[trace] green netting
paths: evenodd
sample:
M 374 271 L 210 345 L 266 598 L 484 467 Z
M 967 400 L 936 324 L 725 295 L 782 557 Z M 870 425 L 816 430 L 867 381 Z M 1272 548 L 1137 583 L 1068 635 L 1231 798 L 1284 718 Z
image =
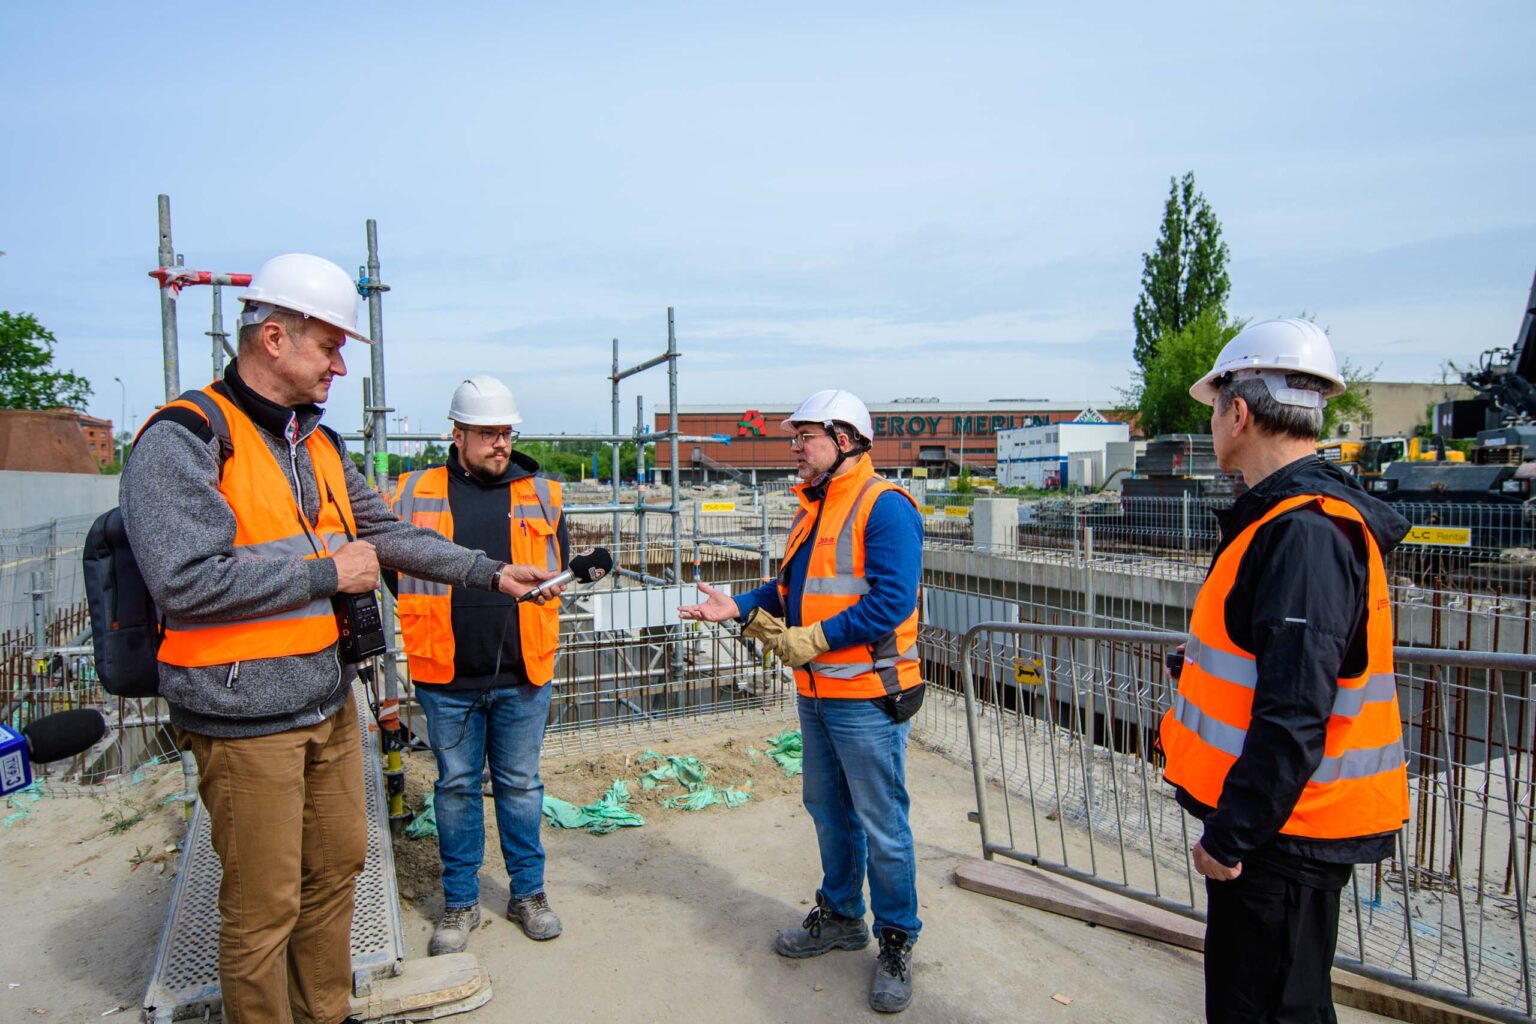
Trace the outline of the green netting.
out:
M 628 785 L 622 778 L 614 781 L 607 792 L 595 802 L 579 808 L 572 804 L 546 794 L 543 800 L 543 813 L 553 827 L 569 829 L 584 829 L 590 834 L 603 835 L 622 827 L 635 827 L 645 825 L 644 819 L 626 807 L 629 797 Z
M 438 836 L 435 819 L 434 793 L 426 793 L 422 808 L 405 827 L 406 836 L 413 839 L 421 839 Z
M 803 766 L 802 738 L 800 730 L 787 730 L 767 739 L 767 753 L 784 771 L 787 778 L 802 774 Z

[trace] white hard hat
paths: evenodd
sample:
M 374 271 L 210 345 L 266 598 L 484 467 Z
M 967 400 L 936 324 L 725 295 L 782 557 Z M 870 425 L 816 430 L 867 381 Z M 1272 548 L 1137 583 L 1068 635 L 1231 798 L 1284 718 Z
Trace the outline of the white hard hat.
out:
M 480 374 L 465 380 L 455 389 L 450 406 L 449 417 L 453 422 L 469 426 L 513 426 L 522 422 L 513 393 L 503 382 L 489 375 Z
M 276 307 L 320 320 L 363 342 L 370 342 L 371 338 L 357 330 L 359 294 L 354 283 L 345 270 L 327 259 L 309 254 L 294 253 L 277 256 L 264 263 L 253 275 L 248 289 L 236 298 L 247 304 L 241 318 L 241 325 L 263 322 Z
M 1318 409 L 1325 400 L 1344 394 L 1346 387 L 1334 350 L 1325 332 L 1313 322 L 1296 318 L 1282 318 L 1255 323 L 1243 329 L 1224 346 L 1211 370 L 1189 389 L 1190 396 L 1208 406 L 1214 406 L 1219 390 L 1218 379 L 1231 374 L 1234 378 L 1253 377 L 1261 379 L 1279 403 Z M 1289 387 L 1287 377 L 1291 373 L 1305 373 L 1328 381 L 1330 386 L 1322 392 Z
M 804 400 L 792 414 L 781 422 L 781 428 L 788 432 L 794 432 L 794 424 L 805 422 L 818 422 L 830 429 L 833 422 L 841 422 L 853 426 L 866 441 L 873 441 L 874 430 L 870 414 L 864 403 L 849 391 L 835 389 L 828 389 L 817 392 Z

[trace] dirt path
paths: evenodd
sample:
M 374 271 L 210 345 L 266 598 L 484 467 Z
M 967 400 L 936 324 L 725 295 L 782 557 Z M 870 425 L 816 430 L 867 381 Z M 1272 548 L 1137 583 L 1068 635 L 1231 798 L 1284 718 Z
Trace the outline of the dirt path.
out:
M 770 951 L 775 931 L 802 918 L 819 880 L 814 831 L 798 799 L 798 783 L 745 753 L 774 730 L 760 729 L 653 744 L 657 754 L 696 755 L 733 786 L 750 770 L 755 798 L 739 808 L 684 812 L 653 808 L 654 797 L 636 797 L 647 825 L 602 836 L 546 828 L 548 895 L 565 922 L 565 935 L 551 943 L 533 944 L 503 918 L 489 913 L 470 946 L 493 978 L 495 997 L 486 1007 L 453 1019 L 473 1024 L 519 1021 L 668 1022 L 672 1024 L 875 1020 L 865 1003 L 873 952 L 844 952 L 809 961 L 784 961 Z M 1200 960 L 1186 952 L 961 891 L 950 880 L 955 865 L 977 852 L 977 832 L 964 815 L 974 803 L 967 770 L 914 746 L 909 763 L 924 932 L 915 954 L 917 995 L 905 1022 L 1082 1021 L 1192 1022 L 1201 1018 Z M 173 766 L 120 798 L 40 800 L 0 835 L 6 923 L 0 930 L 0 1022 L 137 1020 L 175 864 L 165 850 L 181 836 L 179 808 L 162 802 L 180 791 L 180 772 Z M 422 957 L 441 904 L 435 842 L 397 843 L 408 959 Z M 635 777 L 641 746 L 617 753 L 552 759 L 543 768 L 549 793 L 576 804 L 595 798 L 617 777 Z M 509 894 L 493 836 L 487 839 L 491 856 L 482 874 L 482 899 L 488 908 L 503 907 Z M 431 784 L 431 765 L 418 763 L 409 778 L 413 794 Z M 1341 1009 L 1340 1020 L 1354 1023 L 1384 1019 Z

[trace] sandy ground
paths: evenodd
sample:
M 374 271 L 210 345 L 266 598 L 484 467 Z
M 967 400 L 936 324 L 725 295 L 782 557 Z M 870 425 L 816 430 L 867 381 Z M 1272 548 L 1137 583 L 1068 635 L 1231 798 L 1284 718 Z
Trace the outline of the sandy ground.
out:
M 494 999 L 482 1009 L 452 1019 L 470 1024 L 509 1021 L 758 1022 L 878 1019 L 865 1005 L 874 952 L 838 952 L 809 962 L 783 960 L 770 951 L 774 933 L 804 916 L 819 879 L 812 825 L 799 803 L 797 780 L 784 780 L 772 764 L 745 755 L 772 730 L 653 743 L 657 753 L 698 755 L 728 785 L 752 777 L 755 799 L 741 808 L 667 811 L 642 794 L 634 805 L 648 824 L 602 836 L 546 829 L 548 893 L 566 928 L 553 943 L 532 943 L 501 915 L 488 912 L 470 947 L 493 977 Z M 916 998 L 901 1019 L 913 1022 L 1050 1021 L 1199 1021 L 1202 986 L 1199 958 L 1191 953 L 959 890 L 951 881 L 953 868 L 976 853 L 977 832 L 964 816 L 974 802 L 967 770 L 914 746 L 909 763 L 924 931 L 916 952 Z M 160 803 L 180 790 L 180 771 L 172 765 L 163 776 L 109 799 L 44 799 L 0 833 L 6 924 L 0 931 L 0 1021 L 90 1021 L 137 1016 L 168 896 L 174 861 L 165 851 L 180 835 L 179 809 Z M 434 918 L 441 908 L 435 842 L 402 840 L 397 845 L 408 958 L 424 957 Z M 632 751 L 549 761 L 544 773 L 549 793 L 579 804 L 598 796 L 615 777 L 636 777 L 640 745 Z M 492 833 L 481 898 L 488 911 L 504 908 L 509 893 Z M 431 784 L 431 769 L 417 760 L 410 780 L 413 794 Z M 1341 1022 L 1387 1019 L 1340 1008 Z

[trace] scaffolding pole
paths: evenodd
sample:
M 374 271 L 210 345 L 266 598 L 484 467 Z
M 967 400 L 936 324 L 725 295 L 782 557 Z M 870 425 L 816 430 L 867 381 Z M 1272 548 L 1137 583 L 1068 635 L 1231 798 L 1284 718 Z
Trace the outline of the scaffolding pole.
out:
M 176 299 L 174 290 L 166 286 L 162 278 L 160 293 L 165 401 L 170 402 L 180 395 L 176 314 Z M 162 273 L 167 273 L 174 269 L 176 262 L 171 229 L 170 200 L 168 194 L 159 194 L 158 199 L 158 226 L 159 230 L 158 267 Z

